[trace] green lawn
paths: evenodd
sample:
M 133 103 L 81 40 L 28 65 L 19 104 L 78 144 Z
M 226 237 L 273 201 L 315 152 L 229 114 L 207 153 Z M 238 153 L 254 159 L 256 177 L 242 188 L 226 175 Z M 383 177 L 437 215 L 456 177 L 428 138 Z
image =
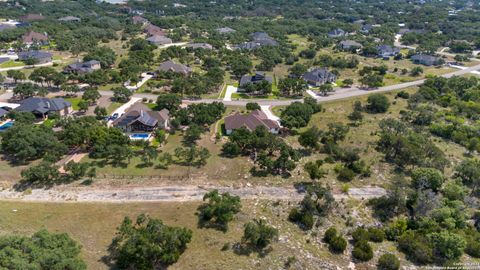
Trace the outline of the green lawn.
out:
M 68 98 L 65 98 L 65 100 L 70 102 L 72 105 L 73 110 L 79 110 L 79 105 L 78 107 L 79 102 L 83 99 L 80 97 L 72 97 Z
M 0 64 L 0 68 L 7 68 L 14 67 L 25 66 L 25 63 L 24 63 L 20 61 L 8 60 L 10 61 L 2 62 L 4 63 Z
M 110 114 L 112 113 L 118 108 L 122 105 L 123 105 L 123 103 L 113 102 L 107 107 L 107 113 Z

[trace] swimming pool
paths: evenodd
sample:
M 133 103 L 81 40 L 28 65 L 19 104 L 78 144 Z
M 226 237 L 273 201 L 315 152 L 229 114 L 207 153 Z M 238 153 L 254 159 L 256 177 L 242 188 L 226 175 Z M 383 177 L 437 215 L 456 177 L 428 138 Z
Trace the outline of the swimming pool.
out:
M 137 140 L 147 140 L 149 139 L 151 135 L 147 133 L 135 133 L 133 134 L 129 135 L 130 139 Z
M 0 131 L 1 131 L 5 130 L 13 126 L 13 122 L 11 121 L 5 123 L 0 126 Z

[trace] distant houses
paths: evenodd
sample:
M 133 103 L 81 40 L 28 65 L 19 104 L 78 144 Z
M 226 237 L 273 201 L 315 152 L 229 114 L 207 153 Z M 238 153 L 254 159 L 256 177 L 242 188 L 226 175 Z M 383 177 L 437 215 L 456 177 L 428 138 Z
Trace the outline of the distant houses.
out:
M 240 88 L 244 86 L 249 83 L 254 84 L 264 81 L 268 81 L 271 85 L 273 81 L 272 77 L 264 75 L 266 74 L 262 72 L 258 72 L 254 75 L 243 75 L 240 80 L 239 82 L 239 86 Z
M 280 130 L 280 126 L 278 122 L 273 120 L 269 119 L 265 113 L 260 110 L 254 110 L 248 114 L 244 114 L 238 113 L 225 117 L 224 122 L 226 134 L 229 135 L 234 131 L 238 129 L 245 128 L 253 132 L 258 126 L 263 126 L 270 132 L 274 134 L 278 134 Z
M 58 19 L 57 20 L 61 22 L 79 22 L 82 20 L 78 17 L 72 16 L 65 16 L 67 17 L 62 17 Z
M 221 28 L 217 28 L 216 31 L 217 32 L 220 34 L 228 34 L 236 32 L 237 31 L 233 29 L 228 27 L 223 27 Z
M 344 29 L 338 28 L 333 30 L 328 33 L 328 37 L 333 38 L 341 38 L 346 36 L 347 34 L 348 33 L 343 30 Z
M 22 36 L 22 43 L 28 46 L 35 45 L 43 45 L 48 44 L 48 36 L 45 34 L 40 33 L 32 31 L 29 31 Z
M 136 103 L 127 110 L 127 112 L 120 117 L 115 120 L 112 124 L 115 127 L 120 128 L 123 132 L 127 133 L 144 132 L 151 132 L 158 128 L 163 129 L 168 129 L 170 116 L 169 117 L 169 112 L 166 108 L 160 111 L 153 111 L 141 103 Z
M 152 24 L 148 24 L 144 29 L 144 32 L 149 36 L 165 36 L 166 34 L 165 30 L 159 27 Z
M 411 58 L 412 62 L 416 64 L 419 64 L 427 66 L 433 66 L 442 65 L 444 62 L 444 60 L 438 57 L 433 56 L 424 54 L 416 54 L 418 55 L 413 55 Z
M 214 47 L 210 44 L 206 43 L 190 43 L 186 45 L 186 48 L 197 49 L 199 48 L 207 50 L 212 50 L 213 48 Z
M 20 52 L 18 55 L 18 60 L 25 62 L 27 64 L 43 64 L 48 63 L 52 61 L 52 54 L 47 52 L 41 51 L 23 51 L 25 52 Z
M 320 86 L 327 83 L 333 83 L 336 81 L 337 77 L 336 75 L 329 71 L 325 68 L 316 68 L 312 70 L 308 72 L 307 72 L 303 75 L 303 79 L 309 84 L 313 86 Z
M 362 44 L 359 43 L 355 41 L 351 40 L 344 40 L 339 43 L 339 47 L 343 50 L 350 51 L 357 50 L 362 48 Z
M 140 24 L 145 25 L 150 22 L 146 19 L 140 16 L 133 16 L 132 19 L 133 24 Z
M 72 111 L 72 107 L 71 103 L 67 101 L 62 98 L 51 98 L 53 99 L 38 97 L 30 97 L 20 102 L 20 107 L 19 105 L 14 111 L 23 112 L 29 112 L 34 114 L 38 118 L 44 119 L 53 113 L 63 116 L 70 114 Z
M 91 61 L 81 62 L 77 62 L 69 65 L 64 68 L 64 72 L 66 73 L 83 74 L 90 73 L 95 71 L 101 69 L 101 65 L 99 61 L 93 60 L 89 60 Z
M 149 42 L 157 46 L 168 45 L 166 44 L 171 44 L 173 43 L 172 39 L 169 38 L 164 36 L 156 35 L 154 35 L 146 39 Z
M 400 53 L 400 49 L 396 47 L 393 47 L 389 45 L 380 45 L 376 47 L 377 52 L 377 56 L 381 58 L 387 58 L 398 55 Z
M 161 64 L 158 69 L 158 71 L 165 72 L 172 72 L 181 74 L 186 75 L 190 74 L 192 71 L 193 70 L 189 67 L 185 65 L 178 63 L 173 62 L 175 61 L 169 60 L 162 63 Z
M 43 20 L 46 18 L 43 15 L 39 14 L 27 14 L 21 17 L 20 16 L 20 20 L 24 22 L 30 22 Z
M 264 46 L 278 46 L 278 42 L 276 41 L 266 33 L 264 32 L 256 32 L 252 34 L 251 35 L 251 41 L 242 43 L 235 46 L 233 47 L 236 49 L 242 49 L 251 50 Z

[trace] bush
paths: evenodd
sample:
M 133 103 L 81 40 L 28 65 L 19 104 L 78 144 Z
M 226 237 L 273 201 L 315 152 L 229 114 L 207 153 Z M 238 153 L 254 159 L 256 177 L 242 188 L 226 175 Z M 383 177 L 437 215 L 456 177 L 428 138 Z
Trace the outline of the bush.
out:
M 309 230 L 313 227 L 314 223 L 313 215 L 309 213 L 300 211 L 296 208 L 294 208 L 290 211 L 289 215 L 289 219 L 290 221 L 298 223 L 304 227 L 304 229 Z
M 432 168 L 418 168 L 413 171 L 412 175 L 412 179 L 414 187 L 418 189 L 418 188 L 425 189 L 430 189 L 436 192 L 441 186 L 443 184 L 444 178 L 442 174 L 439 170 Z
M 465 252 L 469 255 L 476 258 L 480 258 L 480 242 L 477 240 L 480 240 L 480 239 L 472 239 L 474 240 L 469 240 L 465 249 Z
M 339 236 L 335 236 L 330 240 L 329 247 L 332 252 L 339 253 L 343 253 L 347 246 L 347 242 L 342 236 L 338 235 Z
M 361 227 L 357 227 L 352 233 L 352 237 L 355 242 L 366 241 L 367 241 L 370 239 L 370 235 L 369 235 L 368 231 Z
M 377 268 L 380 270 L 398 270 L 400 267 L 400 263 L 398 259 L 392 254 L 383 254 L 379 259 L 377 264 Z
M 388 99 L 385 95 L 381 94 L 373 94 L 368 97 L 366 107 L 369 112 L 374 113 L 386 113 L 390 105 L 390 103 Z
M 331 228 L 327 229 L 324 235 L 324 236 L 323 240 L 327 243 L 331 243 L 330 242 L 336 235 L 337 237 L 337 231 L 335 227 L 329 227 Z
M 396 98 L 400 98 L 407 99 L 411 96 L 410 95 L 409 93 L 404 91 L 401 91 L 396 94 Z
M 337 176 L 338 180 L 346 182 L 352 181 L 355 176 L 355 173 L 350 169 L 346 167 L 342 167 L 339 171 Z
M 372 227 L 368 229 L 369 239 L 370 241 L 375 242 L 382 242 L 385 238 L 385 232 L 381 229 Z
M 254 110 L 260 110 L 261 108 L 259 104 L 254 102 L 250 102 L 246 104 L 246 109 L 251 111 Z
M 363 240 L 356 243 L 352 252 L 353 257 L 361 261 L 368 261 L 372 259 L 373 257 L 373 251 L 371 247 L 368 243 L 367 241 L 363 241 Z

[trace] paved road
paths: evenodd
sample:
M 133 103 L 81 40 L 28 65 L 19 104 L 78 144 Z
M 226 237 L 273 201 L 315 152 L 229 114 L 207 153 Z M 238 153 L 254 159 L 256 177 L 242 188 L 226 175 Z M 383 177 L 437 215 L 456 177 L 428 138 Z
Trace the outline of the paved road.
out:
M 323 102 L 336 100 L 371 94 L 372 93 L 385 92 L 399 90 L 420 85 L 424 83 L 425 79 L 418 80 L 404 83 L 367 90 L 354 87 L 350 88 L 343 88 L 339 89 L 327 96 L 318 96 L 317 99 L 319 102 Z M 219 99 L 200 99 L 196 100 L 184 100 L 184 104 L 201 103 L 223 102 L 225 105 L 240 106 L 245 106 L 247 102 L 251 102 L 254 100 L 231 100 L 231 101 Z M 296 101 L 303 101 L 300 99 L 276 100 L 263 99 L 255 100 L 259 105 L 278 106 L 288 105 Z M 480 64 L 474 66 L 446 74 L 442 75 L 442 77 L 449 78 L 454 76 L 458 76 L 470 73 L 473 71 L 480 70 Z M 144 98 L 156 100 L 157 95 L 145 93 L 134 94 L 134 97 Z M 111 96 L 114 94 L 110 91 L 100 91 L 101 94 L 105 96 Z

